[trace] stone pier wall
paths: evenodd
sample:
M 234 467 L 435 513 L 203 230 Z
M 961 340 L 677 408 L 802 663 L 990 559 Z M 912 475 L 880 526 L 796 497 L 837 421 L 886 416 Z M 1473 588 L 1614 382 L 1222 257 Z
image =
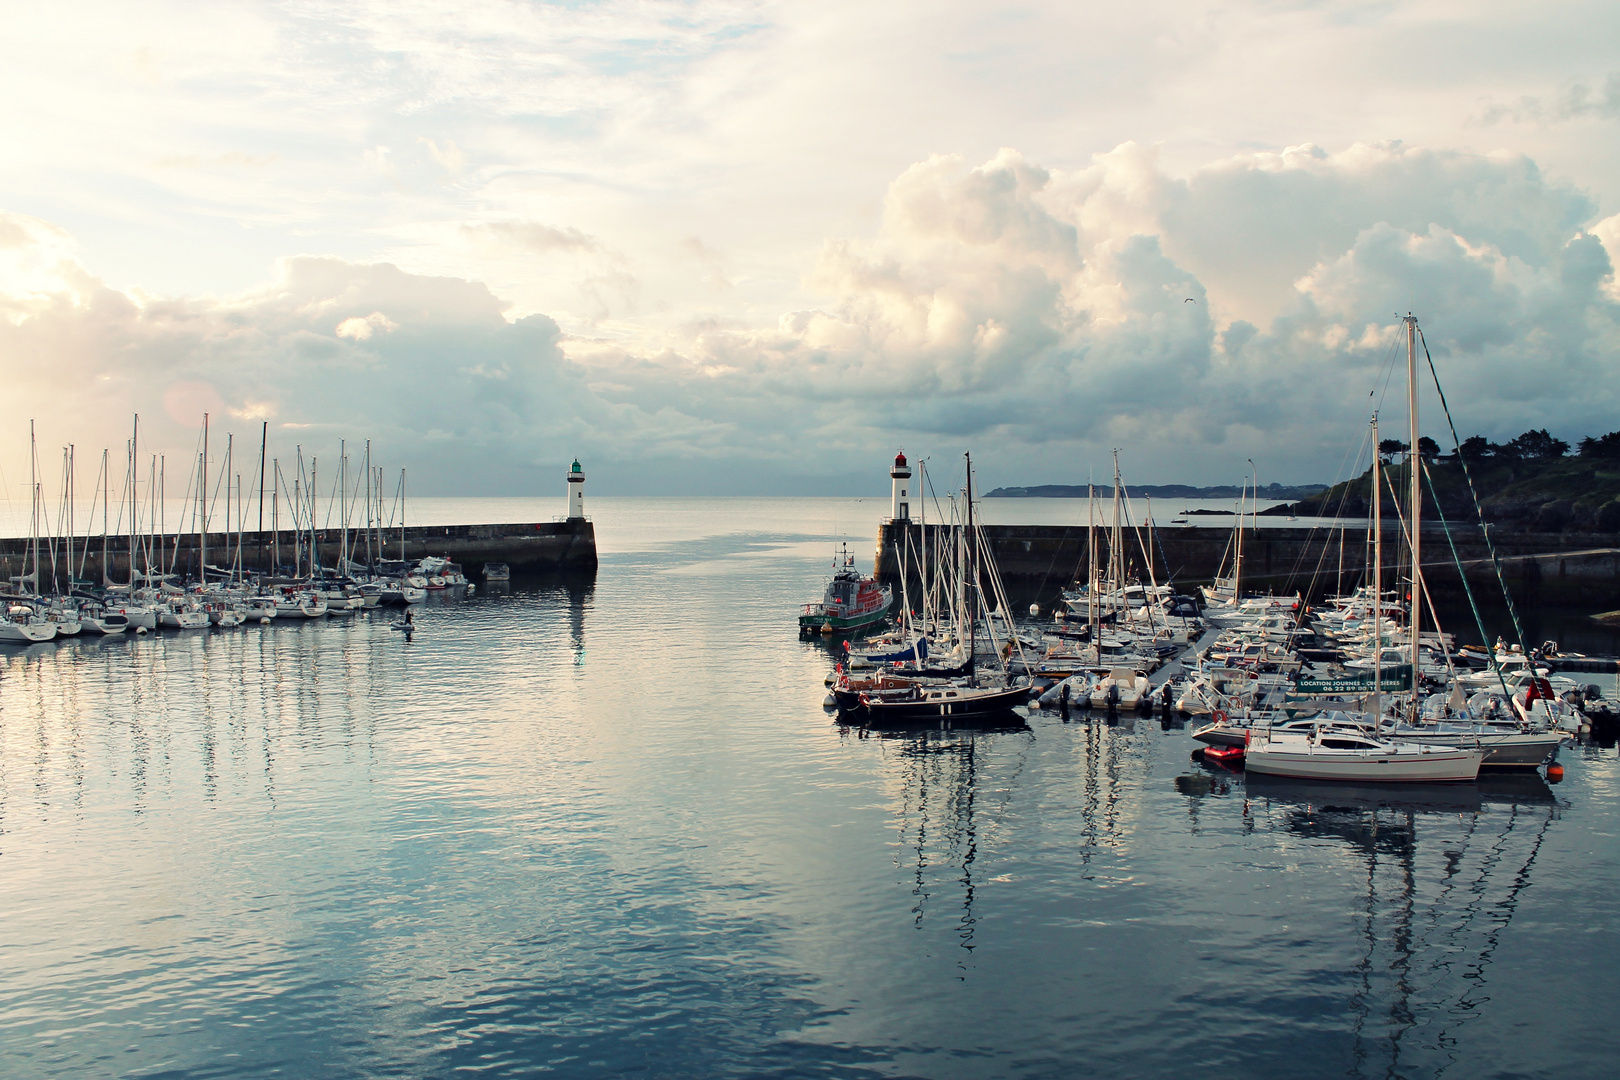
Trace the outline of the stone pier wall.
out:
M 593 522 L 585 518 L 541 523 L 410 527 L 404 530 L 403 557 L 400 529 L 389 530 L 385 538 L 383 558 L 416 560 L 429 555 L 445 557 L 462 565 L 471 576 L 477 573 L 485 561 L 505 562 L 518 574 L 596 571 L 597 556 Z M 248 570 L 270 570 L 278 543 L 281 566 L 292 565 L 297 538 L 291 530 L 244 533 L 241 538 L 242 566 Z M 162 561 L 183 577 L 194 578 L 198 570 L 199 540 L 195 533 L 151 539 L 137 537 L 138 566 L 144 565 L 147 551 L 162 551 Z M 71 573 L 92 581 L 102 580 L 102 540 L 98 537 L 74 540 Z M 31 569 L 30 541 L 26 538 L 0 540 L 0 573 L 6 581 Z M 108 537 L 108 560 L 113 581 L 129 580 L 129 537 Z M 214 532 L 207 537 L 208 564 L 218 567 L 228 566 L 235 555 L 237 537 Z M 343 539 L 339 530 L 326 529 L 316 532 L 322 566 L 335 567 L 340 556 Z M 56 542 L 56 575 L 65 583 L 69 570 L 64 543 Z M 48 581 L 52 573 L 51 545 L 40 541 L 41 575 Z M 364 536 L 349 533 L 351 559 L 364 562 Z
M 1492 536 L 1514 599 L 1593 605 L 1594 611 L 1620 607 L 1620 534 L 1500 532 L 1493 525 Z M 1367 563 L 1366 530 L 1266 528 L 1243 534 L 1243 581 L 1245 591 L 1305 592 L 1313 599 L 1339 590 L 1342 551 L 1343 585 L 1348 589 L 1360 581 Z M 1014 604 L 1021 607 L 1033 601 L 1048 608 L 1061 590 L 1086 577 L 1089 561 L 1086 526 L 982 526 L 982 530 Z M 1148 554 L 1149 532 L 1125 531 L 1127 564 L 1146 582 L 1149 553 L 1156 578 L 1189 590 L 1231 568 L 1232 527 L 1178 526 L 1154 531 Z M 1461 580 L 1444 531 L 1424 529 L 1424 576 L 1435 597 L 1461 597 Z M 897 585 L 905 534 L 909 531 L 911 551 L 920 550 L 920 525 L 886 522 L 879 526 L 875 567 L 880 580 Z M 1454 536 L 1458 556 L 1474 588 L 1497 589 L 1484 537 L 1475 529 Z M 1404 574 L 1401 564 L 1402 536 L 1398 525 L 1386 530 L 1384 553 L 1386 587 L 1395 589 Z M 1097 529 L 1099 563 L 1106 566 L 1107 530 Z M 913 562 L 910 587 L 919 585 Z M 930 537 L 945 527 L 928 525 Z

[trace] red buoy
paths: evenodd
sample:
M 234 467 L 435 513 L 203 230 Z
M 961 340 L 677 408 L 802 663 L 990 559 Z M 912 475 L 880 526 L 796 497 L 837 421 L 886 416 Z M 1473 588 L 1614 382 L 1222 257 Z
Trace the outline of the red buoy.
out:
M 1555 763 L 1547 766 L 1546 778 L 1549 783 L 1556 783 L 1562 781 L 1564 774 L 1564 769 L 1562 765 Z

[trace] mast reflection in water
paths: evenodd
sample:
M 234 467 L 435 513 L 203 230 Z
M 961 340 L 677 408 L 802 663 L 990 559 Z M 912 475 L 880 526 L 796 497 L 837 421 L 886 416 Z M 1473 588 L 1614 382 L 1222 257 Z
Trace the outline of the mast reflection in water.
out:
M 1297 790 L 1193 765 L 1186 726 L 1158 717 L 1035 714 L 1011 728 L 860 737 L 821 710 L 827 648 L 798 639 L 793 618 L 841 538 L 870 536 L 871 506 L 845 500 L 599 500 L 598 536 L 635 538 L 604 553 L 595 582 L 522 582 L 424 606 L 409 644 L 379 615 L 38 646 L 0 653 L 0 1053 L 5 1077 L 442 1075 L 960 1077 L 1608 1076 L 1620 1042 L 1596 1017 L 1620 986 L 1620 763 L 1612 746 L 1565 751 L 1562 785 L 1503 789 L 1493 780 L 1426 793 Z
M 1454 1052 L 1490 997 L 1491 966 L 1503 935 L 1509 929 L 1549 828 L 1558 819 L 1559 807 L 1540 775 L 1486 776 L 1478 785 L 1359 786 L 1247 777 L 1248 812 L 1266 825 L 1309 840 L 1341 845 L 1364 867 L 1365 895 L 1353 919 L 1365 944 L 1348 1004 L 1353 1040 L 1351 1076 L 1403 1076 L 1411 1066 L 1438 1074 L 1454 1063 Z

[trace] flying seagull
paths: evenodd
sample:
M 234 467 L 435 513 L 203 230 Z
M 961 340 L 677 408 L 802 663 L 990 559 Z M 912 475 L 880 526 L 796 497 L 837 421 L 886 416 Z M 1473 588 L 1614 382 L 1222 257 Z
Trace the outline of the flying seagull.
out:
M 1186 298 L 1184 302 L 1191 303 L 1196 303 L 1195 299 L 1191 298 Z

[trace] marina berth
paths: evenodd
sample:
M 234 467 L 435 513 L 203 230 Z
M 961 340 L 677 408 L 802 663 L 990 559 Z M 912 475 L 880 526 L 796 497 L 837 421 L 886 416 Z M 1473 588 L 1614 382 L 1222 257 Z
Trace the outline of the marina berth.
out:
M 971 478 L 934 527 L 893 517 L 879 527 L 878 569 L 889 566 L 894 587 L 907 593 L 900 615 L 927 632 L 845 647 L 831 702 L 843 721 L 872 726 L 878 717 L 964 717 L 1026 695 L 1033 709 L 1160 712 L 1166 725 L 1204 718 L 1188 735 L 1231 768 L 1334 783 L 1467 781 L 1485 769 L 1525 773 L 1555 766 L 1559 747 L 1591 730 L 1593 715 L 1620 723 L 1620 714 L 1591 687 L 1551 670 L 1556 644 L 1459 648 L 1432 605 L 1422 550 L 1421 463 L 1406 460 L 1399 491 L 1386 470 L 1375 416 L 1366 446 L 1379 447 L 1369 471 L 1376 497 L 1359 568 L 1354 547 L 1337 553 L 1336 580 L 1351 579 L 1338 596 L 1321 587 L 1321 566 L 1306 587 L 1255 595 L 1247 555 L 1256 506 L 1240 502 L 1225 564 L 1211 587 L 1184 590 L 1161 578 L 1152 527 L 1131 523 L 1116 453 L 1111 505 L 1089 488 L 1084 567 L 1046 624 L 1039 621 L 1043 602 L 1009 604 L 983 532 L 972 523 Z M 941 656 L 948 647 L 967 660 L 967 670 L 934 684 L 905 649 L 912 641 Z M 1399 551 L 1387 551 L 1381 509 L 1393 499 L 1401 527 Z M 1416 383 L 1416 322 L 1405 320 L 1409 390 Z M 1616 660 L 1580 656 L 1580 670 L 1615 670 Z M 1414 441 L 1418 425 L 1415 393 L 1408 396 Z M 1019 625 L 1005 615 L 1028 608 L 1030 620 Z M 1470 600 L 1478 635 L 1486 633 Z

